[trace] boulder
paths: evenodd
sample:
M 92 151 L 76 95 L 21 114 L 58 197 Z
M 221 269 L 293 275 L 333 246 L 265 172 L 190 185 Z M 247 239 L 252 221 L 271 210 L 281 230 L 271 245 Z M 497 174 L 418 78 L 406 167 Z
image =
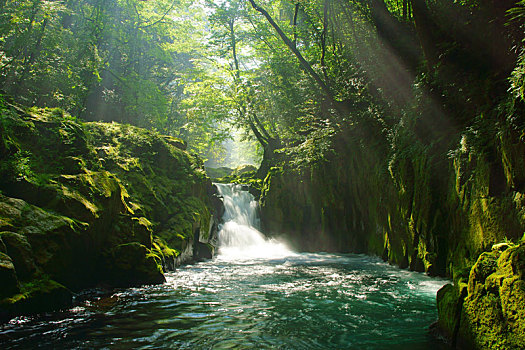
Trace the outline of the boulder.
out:
M 17 233 L 5 231 L 7 232 L 0 232 L 0 236 L 6 247 L 7 252 L 12 259 L 17 272 L 18 277 L 22 280 L 29 279 L 37 270 L 34 260 L 32 248 L 25 236 Z
M 144 284 L 162 284 L 165 280 L 160 263 L 147 247 L 137 242 L 132 243 L 122 244 L 112 249 L 108 261 L 109 275 L 112 284 L 121 287 L 134 286 Z
M 455 286 L 447 285 L 438 292 L 438 302 L 439 324 L 444 334 L 451 338 L 453 345 L 457 344 L 466 348 L 487 349 L 525 349 L 525 242 L 515 245 L 511 244 L 501 245 L 493 251 L 482 253 L 470 271 L 468 282 L 468 286 L 463 283 L 459 283 Z
M 4 253 L 0 253 L 0 283 L 2 287 L 0 289 L 0 299 L 14 294 L 19 292 L 19 284 L 15 268 L 13 263 L 11 259 L 8 255 Z
M 41 277 L 23 285 L 21 289 L 17 294 L 5 299 L 0 302 L 0 319 L 7 319 L 13 316 L 23 314 L 31 314 L 43 312 L 48 312 L 72 307 L 73 296 L 72 292 L 61 284 L 51 279 L 46 274 Z
M 200 261 L 210 259 L 213 257 L 215 248 L 214 247 L 214 246 L 208 243 L 196 242 L 194 242 L 194 258 L 196 261 Z

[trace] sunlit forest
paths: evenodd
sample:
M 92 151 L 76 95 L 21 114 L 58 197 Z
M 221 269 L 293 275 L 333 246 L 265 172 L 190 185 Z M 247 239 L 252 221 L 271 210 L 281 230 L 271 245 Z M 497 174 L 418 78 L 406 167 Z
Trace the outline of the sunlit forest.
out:
M 525 349 L 525 0 L 19 0 L 0 1 L 0 348 L 43 348 L 340 349 Z

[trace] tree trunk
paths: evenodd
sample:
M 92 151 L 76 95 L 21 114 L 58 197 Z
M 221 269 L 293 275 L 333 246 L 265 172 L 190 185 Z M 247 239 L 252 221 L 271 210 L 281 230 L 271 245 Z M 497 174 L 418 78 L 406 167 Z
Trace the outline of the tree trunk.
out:
M 321 56 L 320 61 L 321 67 L 325 80 L 325 81 L 329 81 L 325 60 L 326 54 L 326 39 L 328 32 L 328 0 L 324 0 L 323 7 L 323 30 L 322 30 L 320 39 L 321 41 Z
M 333 91 L 329 86 L 315 71 L 298 50 L 293 43 L 282 30 L 269 14 L 267 11 L 257 5 L 253 0 L 249 0 L 253 8 L 264 16 L 270 24 L 276 31 L 288 48 L 289 48 L 299 61 L 302 69 L 306 71 L 309 76 L 314 80 L 324 93 L 329 101 L 337 110 L 341 115 L 345 115 L 347 111 L 344 109 L 343 105 L 335 100 Z
M 256 177 L 260 179 L 264 179 L 272 166 L 276 165 L 276 161 L 278 154 L 274 152 L 282 147 L 282 143 L 279 139 L 271 138 L 263 149 L 263 158 L 259 167 L 256 173 Z
M 235 25 L 234 19 L 230 19 L 229 23 L 230 34 L 231 38 L 232 52 L 234 63 L 235 74 L 235 78 L 238 80 L 240 77 L 239 64 L 237 56 L 236 44 L 236 40 L 234 28 L 234 23 Z
M 385 41 L 411 72 L 416 73 L 421 59 L 421 53 L 418 41 L 414 34 L 406 24 L 399 22 L 397 18 L 390 13 L 384 1 L 385 0 L 369 0 L 371 16 L 379 36 Z
M 293 44 L 295 48 L 297 45 L 297 21 L 299 9 L 299 3 L 296 3 L 295 6 L 293 21 Z
M 254 120 L 253 120 L 248 116 L 246 116 L 246 111 L 239 111 L 240 115 L 241 113 L 241 118 L 247 118 L 250 128 L 261 145 L 264 149 L 268 144 L 269 140 L 269 138 L 265 137 L 258 128 L 255 124 Z
M 439 29 L 434 22 L 429 13 L 425 0 L 410 0 L 410 2 L 418 36 L 426 61 L 429 72 L 438 62 L 439 54 L 437 47 L 438 42 Z

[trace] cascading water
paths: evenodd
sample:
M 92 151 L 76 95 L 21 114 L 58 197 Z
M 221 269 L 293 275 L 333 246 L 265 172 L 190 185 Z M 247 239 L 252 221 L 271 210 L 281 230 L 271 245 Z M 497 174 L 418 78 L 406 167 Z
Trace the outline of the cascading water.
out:
M 219 192 L 223 199 L 225 210 L 223 217 L 224 223 L 219 226 L 219 250 L 218 259 L 223 260 L 238 260 L 262 258 L 279 258 L 296 255 L 283 244 L 273 239 L 268 239 L 258 230 L 259 226 L 259 221 L 257 215 L 257 203 L 249 192 L 244 190 L 242 185 L 232 184 L 216 184 Z
M 119 290 L 109 297 L 92 298 L 69 310 L 32 317 L 19 317 L 0 325 L 0 348 L 11 349 L 56 348 L 90 349 L 97 348 L 131 348 L 150 349 L 167 348 L 190 349 L 334 349 L 404 350 L 451 349 L 428 335 L 427 326 L 436 320 L 435 297 L 437 291 L 448 281 L 401 269 L 391 266 L 377 258 L 353 254 L 293 253 L 281 243 L 265 238 L 257 228 L 256 203 L 251 195 L 240 186 L 217 184 L 225 205 L 224 222 L 219 229 L 219 255 L 214 259 L 180 267 L 175 271 L 166 273 L 166 284 Z

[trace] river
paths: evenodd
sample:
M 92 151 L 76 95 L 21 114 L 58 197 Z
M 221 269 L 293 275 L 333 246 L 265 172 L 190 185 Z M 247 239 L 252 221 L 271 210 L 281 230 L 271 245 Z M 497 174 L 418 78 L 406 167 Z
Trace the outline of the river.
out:
M 437 319 L 435 296 L 438 289 L 448 281 L 390 266 L 377 258 L 354 254 L 296 253 L 290 250 L 282 243 L 266 239 L 257 229 L 257 220 L 254 198 L 238 186 L 219 185 L 226 207 L 223 224 L 219 233 L 220 249 L 215 259 L 185 266 L 166 274 L 166 284 L 118 290 L 109 295 L 91 295 L 71 310 L 29 317 L 18 317 L 0 327 L 0 347 L 12 349 L 50 348 L 107 349 L 331 349 L 450 349 L 445 345 L 428 335 L 428 326 Z

